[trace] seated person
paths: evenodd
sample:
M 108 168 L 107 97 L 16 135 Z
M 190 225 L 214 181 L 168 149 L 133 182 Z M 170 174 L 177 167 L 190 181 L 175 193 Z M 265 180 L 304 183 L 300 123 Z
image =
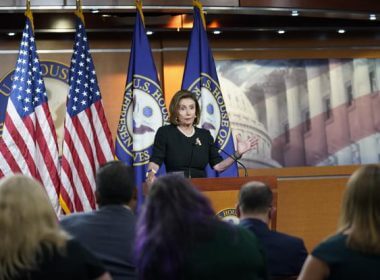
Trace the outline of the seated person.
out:
M 337 233 L 324 241 L 315 248 L 307 259 L 305 263 L 299 278 L 301 280 L 313 279 L 318 280 L 326 279 L 333 280 L 337 279 L 352 280 L 364 279 L 367 280 L 376 280 L 380 279 L 380 165 L 368 165 L 362 167 L 355 171 L 348 181 L 347 188 L 344 194 L 340 217 L 340 225 Z
M 0 280 L 19 280 L 23 279 L 34 280 L 53 279 L 57 280 L 78 279 L 92 279 L 107 280 L 111 278 L 99 260 L 77 242 L 60 229 L 56 215 L 42 185 L 35 180 L 23 175 L 13 175 L 0 180 Z
M 95 195 L 99 209 L 92 212 L 72 214 L 62 219 L 61 225 L 65 230 L 71 234 L 102 261 L 114 279 L 127 280 L 136 279 L 135 267 L 133 253 L 136 219 L 129 206 L 135 188 L 133 167 L 128 166 L 120 161 L 111 161 L 102 166 L 98 171 L 96 177 L 96 190 Z
M 274 277 L 278 278 L 287 276 L 298 275 L 307 256 L 307 251 L 302 239 L 278 232 L 270 230 L 268 225 L 274 210 L 272 206 L 273 196 L 271 189 L 268 186 L 261 182 L 252 181 L 242 186 L 239 194 L 238 211 L 241 220 L 240 225 L 248 229 L 254 233 L 263 247 L 266 254 L 269 273 Z
M 191 185 L 190 181 L 180 176 L 174 174 L 157 178 L 153 184 L 138 222 L 136 239 L 137 265 L 139 277 L 144 280 L 163 279 L 167 280 L 182 279 L 206 280 L 215 279 L 221 280 L 226 279 L 230 280 L 249 279 L 268 279 L 265 263 L 265 259 L 255 236 L 247 230 L 218 220 L 207 199 Z

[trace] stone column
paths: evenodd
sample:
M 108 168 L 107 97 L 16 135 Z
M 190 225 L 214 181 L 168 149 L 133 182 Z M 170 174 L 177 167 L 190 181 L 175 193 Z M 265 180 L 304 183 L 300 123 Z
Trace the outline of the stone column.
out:
M 305 134 L 305 142 L 306 164 L 309 165 L 316 165 L 320 162 L 324 160 L 328 157 L 327 141 L 326 136 L 325 125 L 324 104 L 322 95 L 323 95 L 322 79 L 321 72 L 321 65 L 311 65 L 306 67 L 307 78 L 308 96 L 309 103 L 310 121 L 311 127 L 309 132 Z
M 340 165 L 352 163 L 351 151 L 349 147 L 351 143 L 350 131 L 348 122 L 347 101 L 344 77 L 343 74 L 343 68 L 344 64 L 341 60 L 329 59 L 331 94 L 331 102 L 332 116 L 326 122 L 326 131 L 329 154 L 336 155 L 338 162 Z
M 284 166 L 284 157 L 283 150 L 284 144 L 283 137 L 279 137 L 282 131 L 281 124 L 280 116 L 279 114 L 280 110 L 279 105 L 278 88 L 275 82 L 269 79 L 261 85 L 265 95 L 265 104 L 266 112 L 267 128 L 269 135 L 272 140 L 271 157 L 277 161 Z
M 354 59 L 353 83 L 353 88 L 354 102 L 352 110 L 350 110 L 349 115 L 350 127 L 353 141 L 359 143 L 359 148 L 361 163 L 373 163 L 378 161 L 377 143 L 375 136 L 376 131 L 375 127 L 374 116 L 372 110 L 372 98 L 371 93 L 368 60 L 366 59 Z
M 286 147 L 285 156 L 285 166 L 305 166 L 305 160 L 304 139 L 302 121 L 301 106 L 300 101 L 298 80 L 297 77 L 297 68 L 290 68 L 284 76 L 286 87 L 287 108 L 288 112 L 289 136 L 290 140 Z

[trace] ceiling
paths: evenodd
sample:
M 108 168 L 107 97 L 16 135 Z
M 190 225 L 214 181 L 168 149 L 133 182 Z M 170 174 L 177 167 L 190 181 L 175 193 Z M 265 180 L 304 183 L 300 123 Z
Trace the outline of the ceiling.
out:
M 306 1 L 296 0 L 208 0 L 203 2 L 209 32 L 219 30 L 226 36 L 238 37 L 248 33 L 254 33 L 259 38 L 270 38 L 278 35 L 280 29 L 285 31 L 285 36 L 306 38 L 310 37 L 317 38 L 329 36 L 342 36 L 337 34 L 338 29 L 345 29 L 344 36 L 353 37 L 380 38 L 380 0 L 345 0 L 310 0 Z M 113 36 L 133 30 L 135 15 L 134 1 L 117 1 L 83 0 L 82 5 L 85 15 L 87 32 L 94 33 L 104 36 Z M 174 32 L 182 31 L 186 32 L 190 30 L 192 21 L 192 11 L 191 0 L 144 0 L 143 5 L 146 29 L 153 31 L 161 36 L 170 36 Z M 35 32 L 51 38 L 74 32 L 74 18 L 72 13 L 75 9 L 75 0 L 31 0 L 31 7 L 34 14 Z M 3 0 L 0 4 L 0 36 L 6 36 L 10 32 L 20 33 L 24 25 L 25 0 Z M 293 10 L 298 12 L 297 16 L 292 15 Z M 369 19 L 370 15 L 374 16 L 374 20 Z

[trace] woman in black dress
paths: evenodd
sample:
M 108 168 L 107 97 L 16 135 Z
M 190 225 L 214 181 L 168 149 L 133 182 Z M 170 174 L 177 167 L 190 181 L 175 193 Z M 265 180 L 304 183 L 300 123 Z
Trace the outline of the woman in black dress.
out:
M 209 131 L 205 129 L 196 127 L 200 120 L 200 107 L 195 94 L 185 90 L 180 90 L 173 97 L 169 107 L 170 119 L 170 125 L 159 128 L 156 134 L 152 154 L 146 175 L 148 183 L 152 183 L 158 170 L 162 163 L 165 163 L 167 172 L 181 172 L 187 177 L 195 178 L 206 177 L 206 173 L 205 169 L 208 163 L 216 172 L 221 172 L 234 163 L 234 159 L 239 159 L 246 152 L 253 148 L 254 142 L 252 138 L 242 141 L 239 134 L 237 138 L 237 150 L 232 156 L 224 159 L 218 154 L 218 149 L 214 144 L 214 140 Z
M 376 280 L 380 279 L 380 176 L 380 165 L 376 164 L 370 164 L 361 167 L 353 173 L 347 183 L 347 186 L 342 200 L 338 231 L 333 235 L 329 237 L 316 246 L 306 260 L 299 276 L 297 280 L 355 280 L 359 279 L 372 280 Z

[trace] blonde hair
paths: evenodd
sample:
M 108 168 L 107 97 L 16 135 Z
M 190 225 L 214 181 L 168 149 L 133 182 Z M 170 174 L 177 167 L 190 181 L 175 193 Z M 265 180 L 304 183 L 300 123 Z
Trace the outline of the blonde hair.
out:
M 380 165 L 368 165 L 362 167 L 355 171 L 348 181 L 346 190 L 343 199 L 339 227 L 340 225 L 339 232 L 348 231 L 348 236 L 347 243 L 348 247 L 364 253 L 375 254 L 380 255 Z
M 20 271 L 36 268 L 38 254 L 40 254 L 42 249 L 42 245 L 51 252 L 55 249 L 63 253 L 68 237 L 66 233 L 60 230 L 57 218 L 48 198 L 41 184 L 33 179 L 23 175 L 14 175 L 0 180 L 0 280 L 7 279 L 12 279 L 19 275 Z

